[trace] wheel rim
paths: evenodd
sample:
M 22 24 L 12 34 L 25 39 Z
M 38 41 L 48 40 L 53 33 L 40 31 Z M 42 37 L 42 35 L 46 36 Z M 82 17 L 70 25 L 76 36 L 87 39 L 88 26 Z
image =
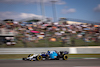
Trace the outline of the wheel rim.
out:
M 67 60 L 68 58 L 68 56 L 66 55 L 64 55 L 64 60 Z
M 37 56 L 37 60 L 40 61 L 42 60 L 42 56 L 38 55 L 40 56 Z

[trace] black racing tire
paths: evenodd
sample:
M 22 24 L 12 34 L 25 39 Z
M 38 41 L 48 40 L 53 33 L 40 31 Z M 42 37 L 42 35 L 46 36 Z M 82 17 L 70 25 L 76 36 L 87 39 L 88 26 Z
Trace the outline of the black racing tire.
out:
M 66 53 L 63 57 L 63 60 L 68 60 L 68 57 Z
M 22 58 L 22 60 L 26 61 L 28 59 L 26 58 Z
M 38 55 L 37 58 L 38 61 L 41 61 L 42 60 L 42 56 L 40 55 Z

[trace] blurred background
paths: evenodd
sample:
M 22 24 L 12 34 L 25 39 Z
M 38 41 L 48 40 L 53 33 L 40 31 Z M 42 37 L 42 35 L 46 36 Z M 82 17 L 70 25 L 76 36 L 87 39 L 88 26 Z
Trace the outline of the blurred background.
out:
M 4 0 L 2 1 L 0 1 L 0 6 L 2 6 L 0 10 L 0 47 L 39 47 L 62 47 L 81 46 L 100 46 L 100 5 L 99 0 L 92 0 L 90 3 L 90 0 L 81 0 L 83 1 L 75 0 L 36 0 L 31 0 L 29 1 L 25 0 L 20 1 L 16 0 L 15 1 L 11 0 L 10 1 Z
M 10 0 L 11 1 L 3 0 L 5 1 L 0 1 L 2 7 L 0 10 L 0 47 L 61 47 L 80 46 L 99 46 L 100 44 L 100 5 L 99 0 L 92 0 L 90 3 L 90 0 L 81 0 L 83 1 L 75 0 L 70 0 L 72 1 L 66 0 L 37 0 L 23 1 L 25 0 L 20 1 L 14 0 L 16 1 Z

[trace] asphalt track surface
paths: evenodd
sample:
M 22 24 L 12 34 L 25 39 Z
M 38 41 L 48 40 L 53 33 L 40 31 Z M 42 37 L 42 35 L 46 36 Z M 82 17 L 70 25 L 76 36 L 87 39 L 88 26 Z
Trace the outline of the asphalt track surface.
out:
M 0 67 L 100 67 L 100 59 L 68 59 L 67 61 L 63 60 L 52 60 L 38 61 L 30 61 L 16 60 L 0 60 Z

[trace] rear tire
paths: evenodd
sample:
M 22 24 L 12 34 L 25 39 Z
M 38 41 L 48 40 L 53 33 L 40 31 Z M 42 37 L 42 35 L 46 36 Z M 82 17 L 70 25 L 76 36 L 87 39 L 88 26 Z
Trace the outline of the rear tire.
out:
M 63 57 L 63 60 L 68 60 L 68 57 L 66 53 Z

